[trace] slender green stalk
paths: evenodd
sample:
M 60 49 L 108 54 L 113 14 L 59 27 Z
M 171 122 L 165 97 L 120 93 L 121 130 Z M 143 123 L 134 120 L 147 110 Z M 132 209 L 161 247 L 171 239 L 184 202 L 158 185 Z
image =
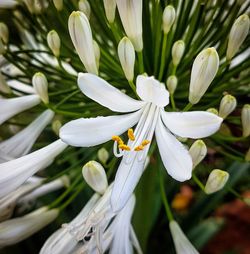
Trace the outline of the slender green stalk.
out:
M 142 74 L 144 73 L 144 69 L 143 56 L 143 52 L 141 51 L 137 53 L 138 55 L 139 70 L 139 73 Z
M 161 80 L 162 80 L 163 75 L 165 66 L 166 56 L 166 52 L 167 38 L 167 34 L 164 34 L 162 48 L 161 54 L 161 58 L 160 69 L 158 79 Z

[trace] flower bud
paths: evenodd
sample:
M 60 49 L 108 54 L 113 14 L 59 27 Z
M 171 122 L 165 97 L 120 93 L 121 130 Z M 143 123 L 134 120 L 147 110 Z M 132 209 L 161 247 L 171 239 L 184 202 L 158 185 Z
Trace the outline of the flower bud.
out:
M 236 19 L 231 29 L 229 36 L 228 45 L 226 55 L 227 60 L 231 60 L 237 52 L 242 44 L 246 38 L 248 34 L 250 25 L 250 21 L 248 15 L 246 14 L 244 14 L 242 15 Z
M 107 162 L 109 158 L 109 154 L 107 150 L 103 147 L 104 148 L 99 149 L 97 153 L 97 156 L 99 160 L 102 164 L 106 164 L 106 162 Z
M 132 81 L 134 77 L 134 73 L 135 55 L 135 51 L 133 45 L 130 40 L 126 37 L 125 37 L 119 42 L 118 49 L 118 53 L 119 59 L 121 63 L 124 73 L 128 81 Z
M 4 54 L 5 52 L 5 47 L 1 39 L 0 40 L 0 55 Z
M 214 169 L 210 174 L 206 183 L 205 188 L 204 190 L 206 194 L 211 194 L 216 192 L 220 190 L 224 187 L 227 182 L 229 178 L 229 174 L 225 171 L 223 171 L 219 169 Z
M 205 111 L 215 114 L 216 115 L 220 114 L 219 113 L 218 110 L 215 108 L 210 108 Z
M 177 86 L 178 81 L 176 76 L 174 75 L 172 75 L 168 77 L 167 82 L 167 87 L 170 94 L 174 94 L 175 91 Z
M 87 72 L 92 73 L 97 75 L 98 73 L 98 69 L 96 63 L 95 53 L 93 43 L 92 34 L 89 22 L 87 18 L 83 12 L 78 11 L 74 11 L 70 16 L 68 22 L 69 31 L 71 38 L 71 39 L 78 54 L 87 71 Z
M 95 40 L 93 40 L 93 44 L 95 57 L 97 68 L 98 69 L 99 69 L 100 55 L 101 55 L 100 52 L 100 48 L 98 44 Z
M 169 5 L 165 7 L 163 14 L 163 23 L 162 23 L 164 34 L 168 34 L 168 33 L 170 30 L 175 20 L 176 14 L 174 7 L 170 5 Z
M 11 93 L 11 90 L 4 77 L 1 72 L 0 70 L 0 91 L 4 93 L 8 93 L 7 94 Z
M 245 104 L 243 108 L 241 113 L 241 117 L 243 133 L 243 137 L 248 137 L 250 134 L 250 104 Z
M 200 52 L 194 61 L 192 68 L 190 85 L 189 92 L 189 102 L 193 104 L 195 104 L 199 102 L 199 101 L 206 91 L 214 78 L 218 70 L 219 66 L 219 57 L 215 48 L 207 48 Z
M 250 162 L 250 148 L 249 148 L 245 156 L 245 160 L 246 162 Z
M 49 32 L 47 36 L 47 42 L 49 47 L 53 53 L 55 57 L 59 57 L 60 53 L 60 50 L 61 42 L 60 38 L 58 34 L 55 30 L 53 30 Z
M 38 95 L 39 95 L 41 99 L 45 104 L 49 103 L 48 90 L 48 84 L 47 79 L 43 73 L 39 72 L 38 72 L 33 76 L 32 80 L 32 83 L 35 90 Z
M 185 48 L 185 44 L 183 40 L 179 40 L 175 42 L 172 48 L 172 55 L 173 65 L 176 66 L 179 64 L 182 57 L 184 53 Z
M 192 145 L 189 150 L 189 153 L 192 159 L 193 165 L 193 169 L 203 160 L 207 153 L 207 148 L 205 144 L 202 140 L 196 140 Z
M 116 0 L 105 0 L 103 1 L 104 3 L 104 7 L 106 16 L 109 23 L 113 23 L 115 18 L 116 6 Z
M 4 44 L 8 44 L 9 38 L 9 30 L 6 24 L 2 22 L 0 22 L 0 38 L 3 42 Z
M 53 3 L 55 7 L 57 10 L 58 11 L 62 11 L 63 7 L 63 0 L 53 0 Z
M 52 124 L 52 129 L 57 136 L 59 136 L 59 131 L 62 126 L 62 124 L 60 120 L 57 119 L 53 121 Z
M 101 194 L 104 194 L 108 186 L 107 177 L 104 169 L 102 165 L 99 163 L 95 161 L 90 161 L 84 165 L 82 169 L 82 173 L 85 180 L 90 187 L 95 191 Z
M 225 95 L 222 99 L 220 105 L 219 112 L 219 116 L 223 118 L 224 119 L 231 113 L 235 110 L 237 103 L 236 98 L 234 96 L 227 94 L 229 95 Z
M 91 8 L 89 2 L 86 0 L 80 0 L 78 3 L 78 7 L 80 11 L 81 11 L 85 14 L 88 19 L 90 18 L 91 10 Z
M 122 23 L 122 24 L 127 35 L 133 44 L 134 48 L 138 52 L 142 51 L 143 47 L 142 30 L 142 0 L 116 0 L 118 9 Z

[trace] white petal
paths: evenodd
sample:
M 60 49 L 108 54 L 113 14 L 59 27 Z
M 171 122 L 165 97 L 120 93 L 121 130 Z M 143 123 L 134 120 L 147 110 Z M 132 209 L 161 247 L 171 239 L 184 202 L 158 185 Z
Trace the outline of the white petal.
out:
M 130 97 L 123 93 L 118 89 L 114 87 L 104 80 L 95 75 L 87 73 L 79 73 L 78 78 L 78 85 L 82 92 L 87 96 L 93 100 L 115 112 L 131 112 L 140 109 L 144 104 L 144 102 L 138 101 Z
M 23 183 L 31 176 L 41 169 L 43 169 L 52 163 L 55 157 L 63 151 L 66 147 L 68 146 L 59 139 L 51 144 L 34 152 L 14 160 L 3 163 L 0 164 L 0 199 L 4 196 L 13 191 Z
M 162 111 L 161 113 L 163 122 L 171 132 L 177 135 L 182 137 L 195 138 L 201 138 L 209 136 L 215 133 L 219 129 L 223 119 L 212 113 L 200 111 L 186 112 L 166 112 Z
M 36 119 L 29 125 L 21 131 L 7 140 L 4 141 L 0 143 L 0 152 L 7 155 L 12 158 L 17 158 L 24 155 L 28 153 L 39 136 L 48 123 L 51 121 L 54 116 L 54 112 L 50 110 L 47 110 L 44 112 Z
M 142 152 L 137 152 L 131 151 L 126 157 L 126 154 L 123 158 L 117 171 L 112 192 L 111 199 L 111 204 L 113 212 L 116 212 L 123 208 L 132 194 L 144 170 L 145 160 L 146 162 L 146 155 L 141 158 L 142 156 Z M 144 149 L 143 153 L 147 153 L 149 147 L 145 149 Z
M 151 102 L 160 107 L 163 107 L 169 104 L 169 93 L 166 89 L 163 83 L 161 83 L 153 77 L 147 77 L 143 75 L 139 75 L 137 78 L 136 83 L 136 87 L 137 93 L 142 100 L 147 102 Z
M 40 103 L 40 99 L 38 95 L 29 95 L 27 96 L 23 96 L 18 98 L 4 99 L 0 99 L 0 124 L 1 124 L 13 116 L 27 109 L 31 108 Z
M 199 253 L 192 244 L 183 232 L 180 227 L 176 221 L 170 221 L 169 227 L 173 238 L 176 251 L 177 254 L 199 254 Z
M 158 122 L 156 126 L 156 138 L 160 154 L 164 165 L 169 175 L 175 179 L 182 182 L 191 178 L 192 170 L 192 161 L 191 157 L 189 153 L 181 143 L 165 128 L 160 118 L 159 118 Z
M 135 125 L 138 121 L 142 113 L 142 110 L 136 112 L 124 115 L 111 116 L 103 117 L 89 118 L 83 119 L 85 118 L 74 120 L 64 125 L 60 130 L 60 138 L 66 143 L 73 146 L 82 147 L 88 147 L 98 145 L 106 142 L 111 139 L 113 135 L 120 135 L 128 129 Z

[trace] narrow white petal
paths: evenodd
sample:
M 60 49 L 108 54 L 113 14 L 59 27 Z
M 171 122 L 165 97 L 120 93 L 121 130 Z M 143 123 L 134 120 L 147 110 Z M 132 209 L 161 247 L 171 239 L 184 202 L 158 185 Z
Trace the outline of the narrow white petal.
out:
M 212 113 L 200 111 L 186 112 L 166 112 L 162 111 L 161 113 L 163 122 L 171 132 L 177 135 L 182 137 L 195 138 L 201 138 L 209 136 L 215 133 L 219 129 L 223 119 Z
M 128 114 L 124 115 L 111 116 L 103 117 L 89 118 L 83 119 L 85 118 L 74 120 L 64 125 L 60 130 L 60 138 L 66 143 L 73 146 L 82 147 L 86 147 L 98 145 L 106 142 L 111 139 L 113 135 L 120 135 L 128 129 L 135 125 L 138 121 L 142 113 L 142 109 L 133 113 Z
M 27 215 L 17 218 L 8 220 L 4 222 L 0 223 L 0 247 L 2 247 L 15 244 L 27 238 L 41 229 L 47 225 L 51 222 L 57 217 L 59 213 L 58 209 L 47 210 L 47 208 L 43 207 Z
M 142 100 L 147 102 L 151 102 L 160 107 L 163 107 L 169 104 L 169 93 L 166 89 L 164 84 L 160 82 L 153 77 L 147 77 L 143 75 L 139 75 L 138 77 L 137 75 L 136 85 L 136 89 L 138 94 Z
M 142 152 L 138 152 L 131 151 L 128 156 L 124 156 L 117 171 L 112 192 L 111 199 L 111 204 L 113 212 L 116 212 L 122 209 L 125 205 L 132 194 L 144 170 L 145 160 L 146 162 L 146 156 L 143 158 L 141 158 L 142 154 Z M 143 153 L 147 153 L 148 149 L 147 147 Z
M 48 123 L 51 121 L 54 116 L 54 112 L 50 110 L 47 110 L 41 114 L 38 118 L 25 128 L 21 131 L 7 140 L 4 141 L 0 143 L 0 152 L 5 154 L 11 157 L 12 158 L 17 158 L 24 155 L 28 153 L 39 136 Z
M 163 124 L 160 117 L 156 126 L 156 138 L 160 154 L 164 165 L 169 175 L 175 179 L 182 182 L 191 178 L 192 170 L 192 161 L 191 157 L 189 153 L 181 143 L 169 132 Z
M 138 101 L 130 97 L 123 93 L 118 89 L 114 87 L 104 80 L 95 75 L 87 73 L 79 73 L 78 78 L 78 85 L 82 92 L 87 96 L 93 100 L 115 112 L 131 112 L 140 109 L 144 104 L 144 102 Z
M 40 103 L 40 99 L 38 95 L 29 95 L 27 96 L 23 96 L 18 98 L 4 99 L 0 99 L 0 124 L 1 124 L 13 116 L 27 109 L 31 108 Z
M 52 163 L 55 157 L 63 151 L 66 147 L 68 146 L 59 139 L 51 144 L 34 152 L 14 160 L 3 163 L 0 164 L 0 198 L 4 197 L 4 196 L 13 191 L 23 183 L 31 176 L 41 169 L 43 169 Z
M 176 251 L 177 254 L 199 254 L 199 253 L 192 244 L 183 232 L 180 227 L 176 221 L 171 221 L 169 225 L 170 229 L 173 239 Z

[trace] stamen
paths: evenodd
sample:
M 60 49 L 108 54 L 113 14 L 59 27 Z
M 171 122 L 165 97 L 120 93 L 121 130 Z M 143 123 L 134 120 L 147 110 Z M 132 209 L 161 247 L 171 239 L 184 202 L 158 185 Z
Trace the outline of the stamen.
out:
M 143 140 L 141 144 L 143 146 L 145 146 L 149 144 L 151 142 L 148 140 Z
M 145 148 L 144 147 L 143 145 L 140 145 L 136 147 L 135 146 L 134 151 L 141 151 Z
M 132 128 L 128 129 L 128 134 L 127 132 L 128 138 L 132 141 L 136 140 L 135 139 L 134 133 Z
M 118 144 L 121 145 L 124 143 L 122 139 L 118 136 L 112 136 L 112 140 L 115 141 L 117 141 Z
M 132 149 L 130 147 L 124 144 L 120 144 L 119 147 L 121 149 L 126 151 L 130 151 Z

